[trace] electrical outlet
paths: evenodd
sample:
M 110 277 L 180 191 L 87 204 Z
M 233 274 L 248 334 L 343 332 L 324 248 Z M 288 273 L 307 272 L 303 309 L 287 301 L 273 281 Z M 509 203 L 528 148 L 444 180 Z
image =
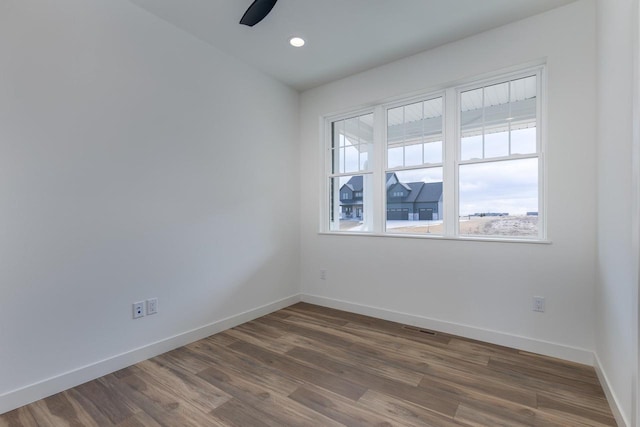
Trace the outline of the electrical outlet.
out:
M 133 318 L 135 319 L 139 318 L 144 317 L 144 302 L 135 302 L 137 303 L 133 303 Z
M 544 312 L 545 310 L 545 297 L 535 296 L 533 298 L 533 311 L 540 312 Z
M 158 311 L 158 299 L 156 298 L 151 298 L 146 301 L 146 306 L 147 310 L 146 314 L 149 315 L 156 314 Z
M 326 271 L 325 269 L 321 269 L 320 272 L 320 279 L 322 280 L 326 280 Z

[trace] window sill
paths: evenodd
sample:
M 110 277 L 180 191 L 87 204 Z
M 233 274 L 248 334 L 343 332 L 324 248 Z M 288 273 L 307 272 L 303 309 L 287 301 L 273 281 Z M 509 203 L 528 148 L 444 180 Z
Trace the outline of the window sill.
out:
M 407 238 L 416 239 L 439 240 L 467 241 L 480 242 L 513 243 L 536 244 L 553 244 L 550 240 L 506 238 L 499 238 L 467 236 L 456 236 L 430 235 L 379 233 L 349 232 L 318 232 L 318 235 L 325 236 L 357 236 L 393 238 Z

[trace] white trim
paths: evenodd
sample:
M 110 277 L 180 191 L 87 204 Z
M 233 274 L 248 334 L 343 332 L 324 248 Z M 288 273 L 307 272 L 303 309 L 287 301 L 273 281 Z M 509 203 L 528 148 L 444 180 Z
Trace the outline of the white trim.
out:
M 610 407 L 610 408 L 619 427 L 631 427 L 631 423 L 625 417 L 620 408 L 619 400 L 618 400 L 602 367 L 602 365 L 597 353 L 594 353 L 594 368 L 600 383 L 602 387 Z
M 633 80 L 632 113 L 632 187 L 631 201 L 632 211 L 631 218 L 633 273 L 632 277 L 635 284 L 635 301 L 633 312 L 635 319 L 635 355 L 633 379 L 632 403 L 631 412 L 632 422 L 636 427 L 640 427 L 640 117 L 640 1 L 633 0 L 632 7 L 632 23 L 631 27 L 633 38 L 632 48 L 633 52 L 632 72 Z
M 211 323 L 155 342 L 52 377 L 24 387 L 4 393 L 0 395 L 0 415 L 17 408 L 108 374 L 174 349 L 228 329 L 289 306 L 301 301 L 301 294 L 296 294 Z
M 525 238 L 518 239 L 512 238 L 491 237 L 487 236 L 468 236 L 464 235 L 458 236 L 451 236 L 439 234 L 419 234 L 397 233 L 387 232 L 383 233 L 350 231 L 328 231 L 316 233 L 319 235 L 328 236 L 360 236 L 390 238 L 411 238 L 429 240 L 443 240 L 460 241 L 483 242 L 512 243 L 552 244 L 553 242 L 549 240 L 540 240 L 536 238 L 529 239 Z
M 370 306 L 314 295 L 302 294 L 302 301 L 322 306 L 374 317 L 381 319 L 424 328 L 468 338 L 562 359 L 591 366 L 594 362 L 593 352 L 589 350 L 557 343 L 530 338 L 453 322 L 445 321 L 418 315 L 399 312 L 383 308 Z

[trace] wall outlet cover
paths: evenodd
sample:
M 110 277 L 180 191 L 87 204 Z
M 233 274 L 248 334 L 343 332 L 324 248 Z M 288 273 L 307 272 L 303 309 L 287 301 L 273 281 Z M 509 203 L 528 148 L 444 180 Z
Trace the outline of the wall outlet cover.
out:
M 140 318 L 144 316 L 144 302 L 136 302 L 134 303 L 133 304 L 133 318 L 135 319 Z
M 157 314 L 158 310 L 158 299 L 156 298 L 151 298 L 146 301 L 147 315 Z

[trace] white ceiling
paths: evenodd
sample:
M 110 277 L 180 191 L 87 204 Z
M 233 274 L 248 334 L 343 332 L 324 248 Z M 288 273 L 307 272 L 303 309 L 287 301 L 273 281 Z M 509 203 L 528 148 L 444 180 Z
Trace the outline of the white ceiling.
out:
M 269 15 L 253 28 L 238 24 L 243 13 L 253 0 L 129 0 L 151 13 L 263 71 L 297 90 L 304 90 L 456 40 L 570 3 L 576 0 L 279 0 Z M 288 39 L 295 35 L 303 37 L 308 43 L 302 48 L 296 49 L 288 45 Z

